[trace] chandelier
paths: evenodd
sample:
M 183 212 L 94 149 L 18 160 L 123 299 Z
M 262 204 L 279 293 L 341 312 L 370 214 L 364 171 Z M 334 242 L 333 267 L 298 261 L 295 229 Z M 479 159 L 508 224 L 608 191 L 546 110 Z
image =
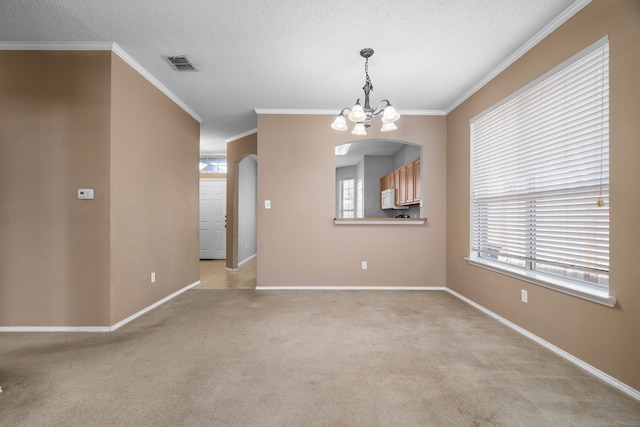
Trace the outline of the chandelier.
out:
M 348 116 L 350 121 L 356 123 L 352 131 L 353 135 L 367 135 L 366 129 L 370 127 L 372 119 L 382 113 L 382 125 L 381 132 L 394 131 L 397 127 L 394 122 L 400 118 L 399 114 L 387 99 L 382 100 L 374 110 L 370 106 L 369 95 L 373 88 L 368 72 L 368 60 L 374 54 L 374 50 L 370 48 L 365 48 L 360 51 L 360 55 L 365 59 L 365 68 L 366 82 L 363 88 L 365 94 L 364 103 L 364 108 L 360 103 L 360 99 L 358 99 L 353 107 L 344 107 L 331 125 L 332 128 L 339 131 L 344 131 L 348 129 L 344 114 L 349 111 Z

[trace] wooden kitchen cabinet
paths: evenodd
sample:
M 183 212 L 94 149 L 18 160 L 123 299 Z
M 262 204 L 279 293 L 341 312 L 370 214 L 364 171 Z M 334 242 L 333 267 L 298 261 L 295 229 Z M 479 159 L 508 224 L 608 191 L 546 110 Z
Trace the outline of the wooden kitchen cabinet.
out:
M 405 165 L 406 171 L 405 189 L 406 199 L 405 204 L 411 204 L 415 202 L 415 197 L 414 166 L 414 162 Z
M 388 175 L 380 179 L 380 188 L 381 192 L 390 188 L 395 188 L 395 198 L 394 203 L 398 206 L 419 204 L 421 199 L 421 160 L 418 158 L 404 165 Z
M 421 199 L 421 161 L 419 157 L 418 159 L 414 160 L 414 169 L 413 167 L 414 173 L 414 199 L 415 203 L 420 203 Z
M 400 178 L 400 174 L 399 170 L 397 170 L 392 173 L 393 177 L 394 187 L 395 190 L 394 195 L 395 193 L 394 198 L 395 198 L 394 203 L 395 205 L 399 205 L 400 199 L 400 192 L 399 188 Z
M 396 193 L 399 193 L 398 197 L 398 201 L 397 205 L 405 205 L 407 202 L 407 170 L 405 165 L 399 169 L 399 184 L 396 188 Z
M 391 174 L 384 177 L 380 180 L 380 190 L 381 192 L 388 189 L 394 188 L 393 181 L 393 175 Z

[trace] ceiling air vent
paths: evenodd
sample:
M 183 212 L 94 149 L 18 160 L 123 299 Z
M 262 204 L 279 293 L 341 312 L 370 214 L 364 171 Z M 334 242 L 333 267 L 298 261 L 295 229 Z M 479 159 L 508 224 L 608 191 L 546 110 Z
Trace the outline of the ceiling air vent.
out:
M 187 58 L 184 54 L 180 56 L 165 56 L 164 58 L 167 60 L 174 70 L 179 71 L 198 71 L 194 66 Z

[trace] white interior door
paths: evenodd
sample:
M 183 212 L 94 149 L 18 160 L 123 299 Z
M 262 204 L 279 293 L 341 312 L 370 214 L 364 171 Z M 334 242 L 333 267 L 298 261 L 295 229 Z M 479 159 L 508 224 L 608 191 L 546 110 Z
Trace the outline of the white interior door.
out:
M 200 259 L 226 259 L 226 179 L 200 179 Z

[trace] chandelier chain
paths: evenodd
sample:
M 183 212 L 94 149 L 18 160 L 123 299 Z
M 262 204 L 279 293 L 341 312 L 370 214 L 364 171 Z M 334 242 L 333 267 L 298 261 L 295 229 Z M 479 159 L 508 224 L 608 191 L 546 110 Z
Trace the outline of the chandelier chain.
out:
M 369 86 L 371 91 L 373 88 L 368 72 L 368 62 L 369 58 L 367 57 L 365 61 L 365 66 L 366 82 Z

